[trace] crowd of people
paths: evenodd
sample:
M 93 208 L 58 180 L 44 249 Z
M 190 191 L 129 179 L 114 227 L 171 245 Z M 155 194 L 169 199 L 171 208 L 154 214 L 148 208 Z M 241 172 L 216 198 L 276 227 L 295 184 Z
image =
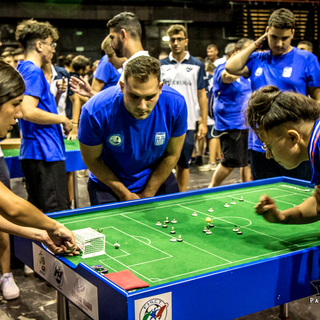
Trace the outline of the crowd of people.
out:
M 195 162 L 200 171 L 213 171 L 208 187 L 219 186 L 235 168 L 240 168 L 241 182 L 284 175 L 320 183 L 319 152 L 319 136 L 320 66 L 317 58 L 312 52 L 312 43 L 301 41 L 296 48 L 291 45 L 295 30 L 295 16 L 289 9 L 278 9 L 270 16 L 265 34 L 257 39 L 242 39 L 225 47 L 223 57 L 219 57 L 219 48 L 214 44 L 208 44 L 206 60 L 192 56 L 186 49 L 190 40 L 185 26 L 177 24 L 168 27 L 170 53 L 156 58 L 143 49 L 141 24 L 135 14 L 128 12 L 120 13 L 108 21 L 109 35 L 101 42 L 101 50 L 106 54 L 91 67 L 90 59 L 82 55 L 75 56 L 71 54 L 58 57 L 58 66 L 52 63 L 59 36 L 58 30 L 48 22 L 41 22 L 31 19 L 19 23 L 16 29 L 16 38 L 22 48 L 5 48 L 1 54 L 0 69 L 0 132 L 3 140 L 15 126 L 16 136 L 21 137 L 20 159 L 29 201 L 23 201 L 10 191 L 10 176 L 4 158 L 0 156 L 0 209 L 0 245 L 1 287 L 5 300 L 19 297 L 19 291 L 10 272 L 10 250 L 9 233 L 42 241 L 55 253 L 78 254 L 78 248 L 71 232 L 42 213 L 71 209 L 72 193 L 72 178 L 66 173 L 64 139 L 79 139 L 82 158 L 89 170 L 88 191 L 91 205 L 145 198 L 187 190 L 190 165 Z M 263 195 L 255 210 L 270 222 L 293 223 L 306 223 L 318 220 L 319 188 L 315 187 L 315 194 L 298 207 L 279 212 L 272 198 Z M 209 154 L 209 163 L 203 164 L 203 156 L 206 149 Z M 269 50 L 260 50 L 265 39 L 268 43 Z

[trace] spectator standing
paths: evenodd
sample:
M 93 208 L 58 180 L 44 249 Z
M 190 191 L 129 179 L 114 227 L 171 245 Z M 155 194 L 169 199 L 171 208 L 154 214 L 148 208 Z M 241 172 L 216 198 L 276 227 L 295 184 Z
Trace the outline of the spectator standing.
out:
M 202 62 L 192 56 L 185 49 L 188 44 L 188 38 L 186 29 L 181 25 L 173 25 L 168 30 L 168 34 L 170 38 L 170 47 L 172 51 L 166 59 L 160 61 L 161 65 L 161 78 L 163 82 L 176 90 L 184 96 L 186 100 L 188 109 L 188 129 L 180 158 L 177 164 L 177 178 L 180 191 L 186 191 L 189 177 L 189 171 L 192 153 L 194 148 L 194 132 L 196 128 L 197 112 L 198 104 L 200 107 L 200 113 L 198 135 L 198 139 L 203 139 L 207 132 L 207 98 L 205 90 L 207 86 L 207 78 L 204 66 Z
M 295 92 L 310 96 L 315 100 L 320 101 L 320 66 L 317 57 L 309 52 L 297 49 L 290 44 L 295 32 L 295 16 L 289 9 L 278 9 L 270 16 L 266 30 L 266 33 L 245 49 L 238 54 L 228 60 L 225 67 L 228 73 L 245 77 L 250 77 L 253 91 L 267 85 L 275 85 L 281 90 Z M 311 180 L 311 170 L 308 162 L 303 162 L 296 168 L 292 170 L 286 170 L 272 159 L 266 159 L 264 146 L 255 134 L 253 136 L 252 149 L 250 152 L 250 159 L 253 178 L 258 179 L 268 178 L 283 175 L 307 180 Z M 265 39 L 268 39 L 270 50 L 266 52 L 254 52 L 262 43 Z

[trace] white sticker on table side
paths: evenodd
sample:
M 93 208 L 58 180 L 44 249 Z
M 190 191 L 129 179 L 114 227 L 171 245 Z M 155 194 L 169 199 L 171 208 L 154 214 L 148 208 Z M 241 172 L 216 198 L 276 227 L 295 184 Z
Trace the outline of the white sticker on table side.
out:
M 75 272 L 64 264 L 58 259 L 33 242 L 33 253 L 34 271 L 38 273 L 77 306 L 95 320 L 99 320 L 98 297 L 97 287 Z

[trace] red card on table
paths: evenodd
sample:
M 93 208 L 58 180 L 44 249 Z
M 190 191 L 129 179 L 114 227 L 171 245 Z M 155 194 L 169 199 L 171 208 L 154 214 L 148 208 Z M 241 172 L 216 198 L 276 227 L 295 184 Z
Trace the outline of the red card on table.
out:
M 149 284 L 135 276 L 130 270 L 124 270 L 115 273 L 105 274 L 104 276 L 122 288 L 126 290 L 129 290 L 142 288 L 149 287 Z

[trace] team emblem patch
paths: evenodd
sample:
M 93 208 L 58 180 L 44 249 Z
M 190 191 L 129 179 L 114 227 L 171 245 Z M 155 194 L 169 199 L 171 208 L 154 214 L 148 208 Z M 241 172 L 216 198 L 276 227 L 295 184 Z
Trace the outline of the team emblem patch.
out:
M 108 137 L 108 141 L 111 145 L 116 146 L 120 146 L 122 144 L 123 140 L 121 135 L 119 134 L 114 134 Z
M 190 72 L 194 69 L 191 67 L 186 67 L 186 69 L 184 69 L 188 72 Z
M 262 73 L 262 67 L 261 69 L 260 67 L 256 69 L 255 74 L 256 77 L 260 76 Z
M 166 137 L 166 133 L 164 132 L 157 132 L 155 136 L 155 140 L 154 143 L 156 146 L 160 146 L 164 144 L 165 142 Z
M 292 72 L 292 68 L 290 67 L 285 67 L 283 70 L 282 76 L 286 78 L 292 77 L 291 76 Z

